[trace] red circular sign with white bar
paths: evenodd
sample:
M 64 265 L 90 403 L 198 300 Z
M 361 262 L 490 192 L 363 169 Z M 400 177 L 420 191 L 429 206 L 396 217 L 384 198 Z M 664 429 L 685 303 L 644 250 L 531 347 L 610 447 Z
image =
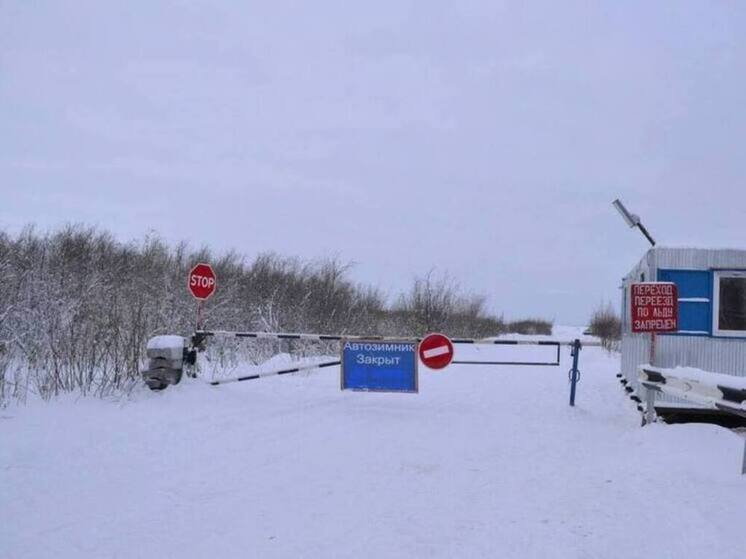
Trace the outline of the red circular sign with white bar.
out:
M 423 364 L 429 368 L 437 370 L 447 367 L 453 359 L 454 353 L 454 348 L 450 339 L 444 335 L 435 333 L 426 336 L 419 344 L 419 356 Z
M 205 300 L 211 296 L 215 291 L 216 287 L 216 276 L 212 268 L 209 264 L 200 263 L 192 268 L 188 278 L 188 287 L 194 298 L 201 300 Z

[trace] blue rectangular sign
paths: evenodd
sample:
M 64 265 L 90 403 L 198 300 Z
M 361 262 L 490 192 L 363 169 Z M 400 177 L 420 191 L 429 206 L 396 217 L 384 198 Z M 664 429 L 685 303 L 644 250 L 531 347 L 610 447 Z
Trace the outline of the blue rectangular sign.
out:
M 348 341 L 344 340 L 342 347 L 341 370 L 342 377 L 341 381 L 342 389 L 369 391 L 396 392 L 418 392 L 417 363 L 417 343 L 409 340 L 393 341 L 372 340 Z

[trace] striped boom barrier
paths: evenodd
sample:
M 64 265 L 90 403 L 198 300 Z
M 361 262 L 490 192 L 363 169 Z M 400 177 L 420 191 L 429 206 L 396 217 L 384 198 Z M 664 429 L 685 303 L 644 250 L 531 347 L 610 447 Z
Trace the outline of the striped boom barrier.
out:
M 267 332 L 227 331 L 217 330 L 213 331 L 199 330 L 193 335 L 200 340 L 210 337 L 223 338 L 240 338 L 263 339 L 290 340 L 329 341 L 340 341 L 344 339 L 386 339 L 382 337 L 368 336 L 353 336 L 299 333 Z
M 303 371 L 319 368 L 323 368 L 340 365 L 341 361 L 338 360 L 332 361 L 289 368 L 247 375 L 225 379 L 210 381 L 209 384 L 214 386 L 218 385 L 257 379 L 265 377 L 289 374 L 297 373 Z
M 243 331 L 211 330 L 197 330 L 193 337 L 193 345 L 198 346 L 207 338 L 267 339 L 282 340 L 298 340 L 324 342 L 365 340 L 400 341 L 402 337 L 331 334 L 320 334 L 277 332 Z M 566 341 L 544 340 L 519 340 L 484 338 L 480 339 L 472 338 L 455 338 L 450 340 L 454 344 L 513 346 L 549 346 L 556 347 L 556 357 L 554 361 L 494 361 L 454 360 L 452 364 L 475 365 L 537 366 L 560 366 L 561 346 L 574 347 L 575 340 Z M 602 346 L 601 342 L 593 341 L 583 342 L 583 346 Z M 414 337 L 413 341 L 420 342 L 422 338 Z
M 639 368 L 639 380 L 643 386 L 654 393 L 659 392 L 690 401 L 711 409 L 715 409 L 743 417 L 746 417 L 746 389 L 741 386 L 727 386 L 727 380 L 722 378 L 727 375 L 711 373 L 698 374 L 696 378 L 692 378 L 684 372 L 680 372 L 675 369 L 667 369 L 645 366 Z
M 335 334 L 320 334 L 273 332 L 243 331 L 208 330 L 197 330 L 193 336 L 199 341 L 203 340 L 209 337 L 291 340 L 324 341 L 362 340 L 401 341 L 402 337 Z M 518 340 L 485 338 L 481 339 L 471 338 L 455 338 L 450 341 L 455 344 L 490 345 L 534 345 L 553 346 L 572 345 L 574 341 L 536 340 Z M 582 343 L 586 346 L 602 346 L 600 342 L 590 341 Z M 409 339 L 418 342 L 423 338 L 414 337 Z
M 746 387 L 742 384 L 735 383 L 733 379 L 740 378 L 722 374 L 699 371 L 691 372 L 647 366 L 641 366 L 638 370 L 640 382 L 646 389 L 647 406 L 644 424 L 655 421 L 655 395 L 660 392 L 679 398 L 694 402 L 704 407 L 721 411 L 746 418 Z M 746 442 L 745 442 L 741 475 L 746 475 Z

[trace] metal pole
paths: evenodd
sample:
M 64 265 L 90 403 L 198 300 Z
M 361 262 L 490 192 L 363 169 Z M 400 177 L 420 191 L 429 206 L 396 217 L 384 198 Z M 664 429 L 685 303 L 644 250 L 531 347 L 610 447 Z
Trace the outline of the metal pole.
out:
M 200 299 L 198 302 L 197 313 L 197 326 L 196 328 L 198 331 L 202 329 L 202 313 L 204 300 Z
M 746 475 L 746 438 L 744 441 L 744 451 L 742 469 L 742 475 Z
M 655 422 L 655 409 L 654 405 L 655 401 L 655 391 L 649 388 L 645 388 L 646 394 L 646 408 L 643 425 Z
M 643 234 L 652 246 L 654 247 L 656 246 L 656 242 L 648 231 L 644 226 L 643 224 L 638 222 L 636 226 L 638 227 L 638 228 Z
M 651 366 L 655 366 L 656 356 L 656 342 L 657 340 L 655 332 L 652 332 L 650 339 L 650 351 L 649 360 Z
M 571 354 L 573 357 L 573 364 L 570 373 L 571 388 L 570 397 L 570 406 L 574 406 L 575 404 L 576 387 L 579 376 L 578 366 L 579 354 L 581 347 L 580 339 L 575 339 L 571 346 L 572 348 Z

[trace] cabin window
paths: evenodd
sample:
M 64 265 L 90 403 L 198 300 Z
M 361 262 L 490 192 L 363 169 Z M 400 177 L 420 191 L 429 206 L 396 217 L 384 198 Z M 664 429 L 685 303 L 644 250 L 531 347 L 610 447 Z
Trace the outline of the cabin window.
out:
M 719 271 L 714 273 L 714 295 L 713 334 L 723 336 L 729 336 L 746 337 L 746 271 Z

